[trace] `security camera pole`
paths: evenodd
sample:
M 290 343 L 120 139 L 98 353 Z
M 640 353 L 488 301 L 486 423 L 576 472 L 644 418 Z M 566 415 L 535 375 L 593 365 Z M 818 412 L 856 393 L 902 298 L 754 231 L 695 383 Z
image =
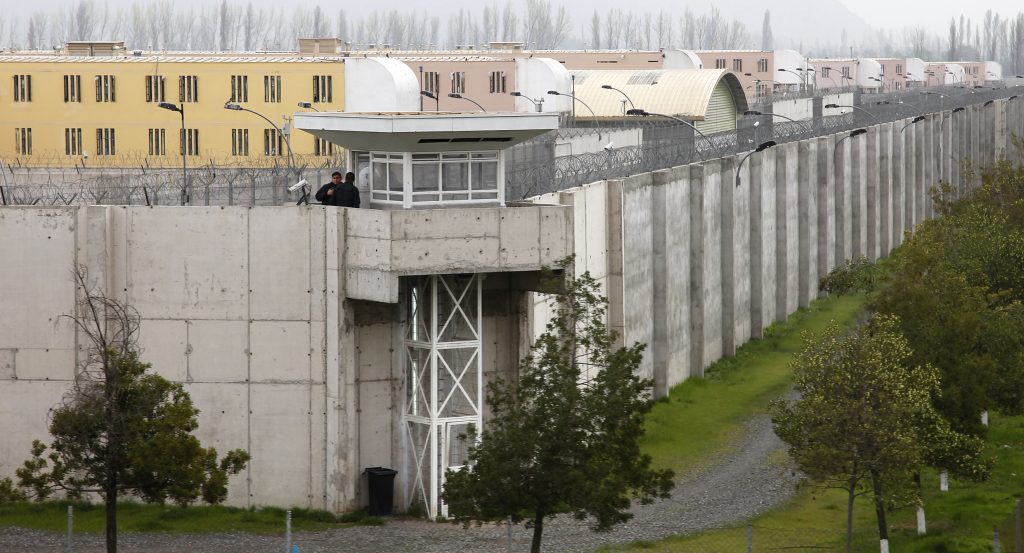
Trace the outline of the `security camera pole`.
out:
M 180 113 L 181 123 L 180 144 L 182 159 L 183 185 L 182 183 L 181 206 L 187 205 L 190 199 L 188 192 L 188 184 L 186 166 L 186 134 L 184 118 L 183 102 L 180 106 L 167 102 L 161 102 L 157 105 L 161 108 Z

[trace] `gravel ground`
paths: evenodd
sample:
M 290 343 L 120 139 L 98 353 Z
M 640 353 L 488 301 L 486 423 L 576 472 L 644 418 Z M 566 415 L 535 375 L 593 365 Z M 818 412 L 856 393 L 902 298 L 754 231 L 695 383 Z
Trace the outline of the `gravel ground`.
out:
M 677 485 L 671 498 L 651 505 L 634 507 L 635 518 L 607 533 L 592 533 L 584 523 L 564 516 L 546 522 L 544 536 L 544 550 L 562 552 L 589 552 L 602 545 L 653 539 L 736 523 L 781 503 L 792 495 L 799 476 L 789 468 L 773 461 L 773 452 L 783 449 L 785 445 L 774 435 L 767 415 L 749 420 L 746 434 L 735 449 L 698 474 Z M 370 553 L 393 552 L 436 553 L 455 551 L 460 553 L 501 552 L 507 549 L 507 529 L 503 526 L 463 527 L 459 525 L 430 523 L 422 520 L 395 519 L 382 526 L 363 526 L 319 532 L 297 532 L 293 539 L 303 553 Z M 124 534 L 119 541 L 119 551 L 126 553 L 281 553 L 284 549 L 283 536 L 259 536 L 247 534 L 206 534 L 198 535 Z M 63 552 L 63 536 L 53 533 L 12 528 L 0 528 L 0 552 Z M 75 538 L 74 552 L 103 552 L 103 538 L 99 535 L 80 535 Z M 528 551 L 531 533 L 521 526 L 513 529 L 514 551 Z

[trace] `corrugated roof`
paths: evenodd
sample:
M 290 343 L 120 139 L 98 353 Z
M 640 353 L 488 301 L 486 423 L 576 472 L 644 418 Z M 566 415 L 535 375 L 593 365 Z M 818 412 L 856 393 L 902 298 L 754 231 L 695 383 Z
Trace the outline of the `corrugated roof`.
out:
M 731 90 L 738 112 L 746 111 L 747 105 L 745 95 L 735 74 L 723 69 L 696 69 L 692 70 L 588 70 L 569 71 L 575 76 L 576 96 L 590 107 L 597 117 L 623 117 L 623 95 L 616 91 L 602 88 L 603 85 L 610 85 L 626 94 L 636 108 L 651 112 L 684 117 L 695 120 L 704 120 L 714 88 L 724 80 Z M 581 116 L 590 112 L 581 112 L 578 108 L 577 115 Z

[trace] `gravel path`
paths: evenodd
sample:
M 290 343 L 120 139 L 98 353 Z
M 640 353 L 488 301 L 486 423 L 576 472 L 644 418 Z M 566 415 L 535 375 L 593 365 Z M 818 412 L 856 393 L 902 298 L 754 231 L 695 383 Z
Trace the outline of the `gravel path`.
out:
M 773 434 L 768 416 L 761 416 L 750 420 L 744 437 L 731 452 L 700 473 L 677 485 L 671 498 L 648 506 L 634 507 L 635 518 L 609 533 L 595 533 L 588 530 L 585 523 L 564 516 L 546 522 L 544 537 L 545 550 L 555 552 L 589 552 L 602 545 L 653 539 L 736 523 L 779 504 L 793 494 L 798 474 L 774 461 L 773 452 L 783 449 L 785 445 Z M 296 532 L 293 542 L 300 545 L 302 553 L 373 553 L 396 552 L 435 553 L 456 551 L 460 553 L 501 552 L 507 549 L 507 529 L 503 526 L 463 527 L 456 525 L 430 523 L 422 520 L 395 519 L 380 527 L 364 526 L 318 532 Z M 167 535 L 153 534 L 124 534 L 119 541 L 119 551 L 126 553 L 279 553 L 284 550 L 283 537 L 242 534 Z M 56 553 L 63 551 L 63 537 L 52 533 L 0 527 L 0 552 L 20 553 L 25 552 Z M 103 549 L 102 535 L 79 535 L 75 541 L 75 552 L 100 553 Z M 530 532 L 521 526 L 513 529 L 514 551 L 529 550 Z

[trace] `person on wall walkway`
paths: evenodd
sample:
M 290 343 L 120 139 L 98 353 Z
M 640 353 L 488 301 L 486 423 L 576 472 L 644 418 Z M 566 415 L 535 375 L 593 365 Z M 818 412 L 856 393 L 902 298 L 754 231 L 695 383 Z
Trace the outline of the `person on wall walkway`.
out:
M 346 173 L 344 182 L 342 182 L 342 176 L 340 172 L 333 172 L 331 182 L 324 185 L 318 190 L 315 196 L 316 200 L 325 205 L 356 208 L 360 207 L 360 201 L 359 192 L 355 184 L 355 174 L 351 172 Z

